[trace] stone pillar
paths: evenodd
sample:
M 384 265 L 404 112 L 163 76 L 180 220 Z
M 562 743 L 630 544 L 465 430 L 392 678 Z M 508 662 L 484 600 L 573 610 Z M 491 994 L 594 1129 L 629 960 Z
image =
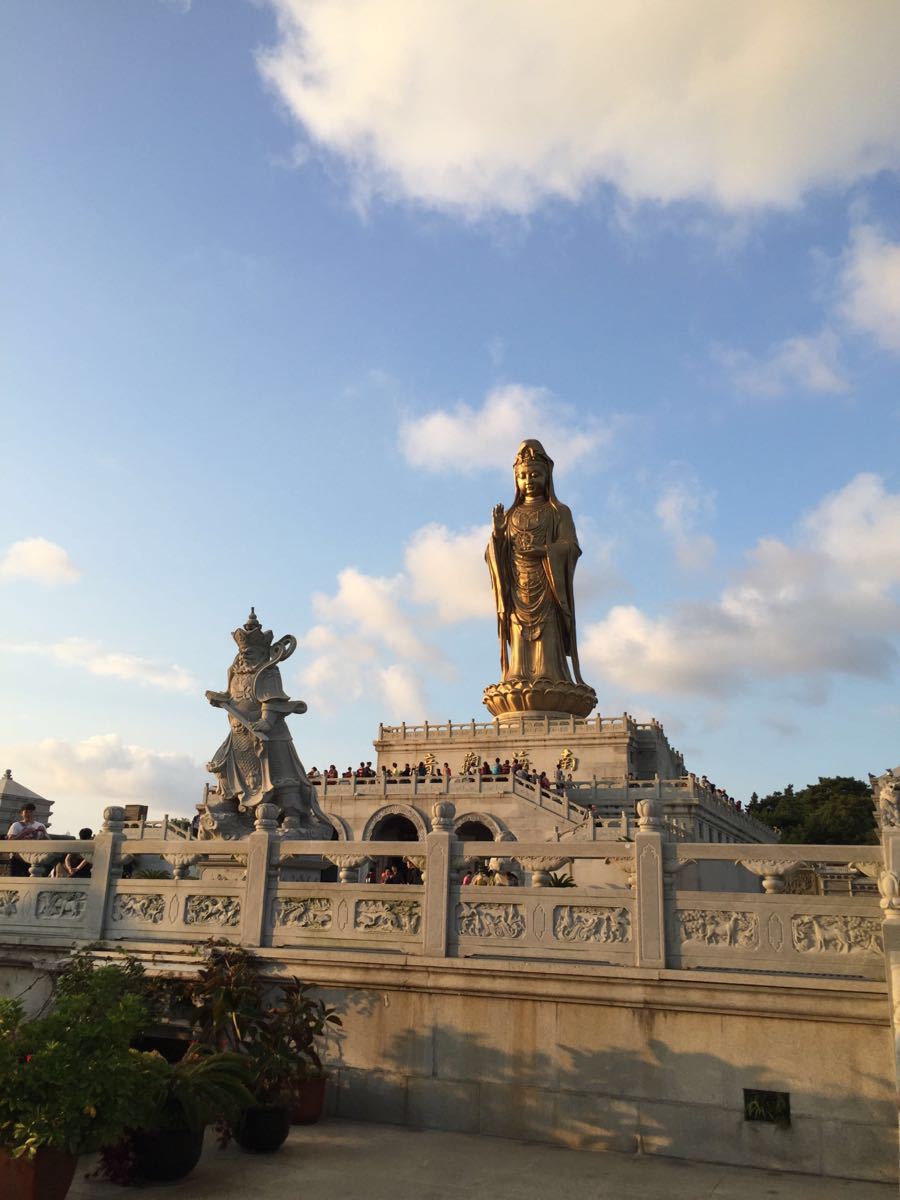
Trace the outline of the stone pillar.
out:
M 879 776 L 869 776 L 873 792 L 875 811 L 883 852 L 883 867 L 878 878 L 878 886 L 881 897 L 880 905 L 884 913 L 883 932 L 885 967 L 893 1040 L 897 1096 L 900 1101 L 900 766 Z
M 447 929 L 449 917 L 449 892 L 452 843 L 455 839 L 453 831 L 454 804 L 448 800 L 440 800 L 432 806 L 432 831 L 425 837 L 426 855 L 426 868 L 424 878 L 424 955 L 431 957 L 446 957 Z
M 83 937 L 89 941 L 102 940 L 103 936 L 109 885 L 120 876 L 121 843 L 125 840 L 124 828 L 125 814 L 124 807 L 112 806 L 104 809 L 102 829 L 94 838 L 91 860 L 91 877 L 88 883 L 88 894 L 83 917 Z
M 635 913 L 636 917 L 635 962 L 637 966 L 664 968 L 666 964 L 665 937 L 665 920 L 661 805 L 657 799 L 645 799 L 637 802 L 638 830 L 635 836 Z
M 277 806 L 269 804 L 260 804 L 256 810 L 255 831 L 246 838 L 247 856 L 247 868 L 241 918 L 241 945 L 249 949 L 257 948 L 262 945 L 265 929 L 266 906 L 269 882 L 269 868 L 272 845 L 278 838 Z

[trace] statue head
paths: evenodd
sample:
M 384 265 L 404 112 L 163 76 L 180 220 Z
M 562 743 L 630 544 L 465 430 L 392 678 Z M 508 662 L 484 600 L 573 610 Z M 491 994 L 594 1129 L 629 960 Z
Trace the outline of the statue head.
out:
M 255 613 L 255 609 L 251 607 L 250 613 L 245 624 L 231 634 L 237 644 L 239 652 L 238 657 L 242 664 L 251 668 L 258 667 L 268 659 L 273 636 L 272 630 L 264 631 L 261 626 Z
M 537 439 L 527 439 L 521 443 L 514 464 L 516 491 L 513 507 L 523 503 L 528 499 L 544 497 L 555 503 L 556 499 L 553 483 L 553 462 Z

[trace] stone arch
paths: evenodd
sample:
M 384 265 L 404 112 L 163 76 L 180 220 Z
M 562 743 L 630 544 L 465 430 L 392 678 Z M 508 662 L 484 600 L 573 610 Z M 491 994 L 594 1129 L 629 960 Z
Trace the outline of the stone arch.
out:
M 506 840 L 504 836 L 505 832 L 495 818 L 488 814 L 481 812 L 469 812 L 454 818 L 453 829 L 455 835 L 459 836 L 458 831 L 463 825 L 481 825 L 490 832 L 494 841 Z
M 347 822 L 337 815 L 321 810 L 322 817 L 331 825 L 334 832 L 332 836 L 331 840 L 345 841 L 352 840 L 352 831 Z
M 403 804 L 396 803 L 383 806 L 370 816 L 364 828 L 361 840 L 365 841 L 378 840 L 375 835 L 378 828 L 387 817 L 396 816 L 405 818 L 415 827 L 418 841 L 424 841 L 428 832 L 428 828 L 420 812 L 411 806 Z

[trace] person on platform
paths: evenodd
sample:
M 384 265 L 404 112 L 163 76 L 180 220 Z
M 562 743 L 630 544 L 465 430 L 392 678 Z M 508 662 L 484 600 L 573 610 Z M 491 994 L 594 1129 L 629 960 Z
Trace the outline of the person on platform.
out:
M 91 877 L 92 864 L 90 859 L 77 852 L 66 855 L 63 864 L 65 877 L 73 878 L 86 879 Z M 88 841 L 93 838 L 93 831 L 89 828 L 82 828 L 78 833 L 79 840 Z
M 48 837 L 46 827 L 43 823 L 36 820 L 34 816 L 36 809 L 34 803 L 26 802 L 20 807 L 18 820 L 11 824 L 6 835 L 8 840 L 23 841 L 44 840 Z M 27 863 L 16 855 L 10 859 L 10 875 L 18 877 L 28 876 L 29 870 Z
M 48 835 L 45 825 L 35 819 L 34 815 L 36 808 L 33 803 L 27 802 L 20 807 L 18 820 L 12 823 L 7 833 L 7 838 L 13 840 L 41 840 L 46 839 Z

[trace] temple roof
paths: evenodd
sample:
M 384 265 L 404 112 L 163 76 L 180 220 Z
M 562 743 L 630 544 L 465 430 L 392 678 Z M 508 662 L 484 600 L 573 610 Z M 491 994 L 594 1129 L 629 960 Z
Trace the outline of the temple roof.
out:
M 13 799 L 25 801 L 26 800 L 47 802 L 45 798 L 29 789 L 12 778 L 12 773 L 10 769 L 6 769 L 0 777 L 0 799 L 8 797 Z

